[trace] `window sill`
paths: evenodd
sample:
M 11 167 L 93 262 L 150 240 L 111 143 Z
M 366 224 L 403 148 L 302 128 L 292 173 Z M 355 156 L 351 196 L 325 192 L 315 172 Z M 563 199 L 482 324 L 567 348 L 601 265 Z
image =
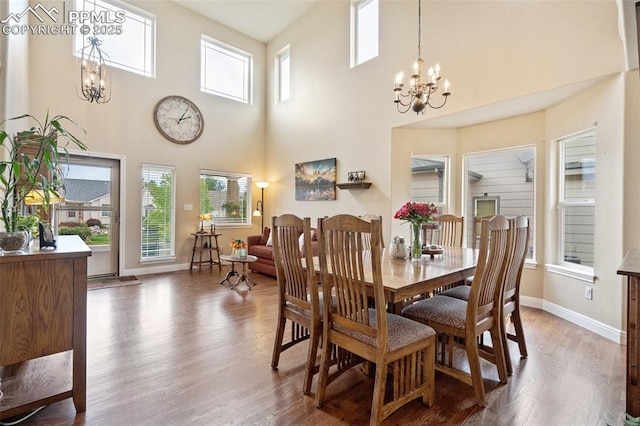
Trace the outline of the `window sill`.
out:
M 590 283 L 594 283 L 596 278 L 593 271 L 585 271 L 579 270 L 572 268 L 567 267 L 553 264 L 546 264 L 546 267 L 549 272 L 560 275 L 583 281 Z
M 168 257 L 148 258 L 140 259 L 139 262 L 141 264 L 165 263 L 175 262 L 177 257 L 173 256 L 172 257 Z

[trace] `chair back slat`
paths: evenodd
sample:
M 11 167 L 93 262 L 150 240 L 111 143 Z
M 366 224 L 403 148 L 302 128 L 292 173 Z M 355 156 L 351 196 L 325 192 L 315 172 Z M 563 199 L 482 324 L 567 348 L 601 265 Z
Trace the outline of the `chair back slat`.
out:
M 477 316 L 485 314 L 493 309 L 496 298 L 496 289 L 503 289 L 502 285 L 504 281 L 506 264 L 509 253 L 509 246 L 511 237 L 509 220 L 501 215 L 481 220 L 480 251 L 477 265 L 468 301 L 467 320 L 474 324 L 477 320 Z
M 313 262 L 311 257 L 310 218 L 302 219 L 294 215 L 285 214 L 272 219 L 274 257 L 276 268 L 276 274 L 282 297 L 289 302 L 296 304 L 306 309 L 310 309 L 311 297 L 317 297 L 317 289 L 315 285 L 310 285 L 309 278 L 314 276 Z M 308 271 L 303 267 L 299 240 L 300 235 L 304 235 L 304 249 Z M 311 290 L 316 290 L 314 294 L 310 294 Z
M 382 286 L 380 236 L 380 221 L 376 219 L 368 221 L 349 215 L 339 215 L 318 220 L 318 230 L 320 270 L 324 293 L 334 295 L 335 306 L 331 308 L 325 303 L 324 314 L 340 325 L 352 324 L 353 329 L 381 340 L 380 331 L 384 330 L 386 345 L 386 319 Z M 377 327 L 370 327 L 369 308 L 369 295 L 364 272 L 369 270 L 373 270 L 374 295 L 377 312 Z M 368 235 L 371 239 L 370 250 L 365 249 Z M 385 319 L 380 318 L 380 308 Z
M 523 216 L 519 216 L 513 219 L 513 223 L 512 226 L 514 227 L 515 237 L 514 249 L 511 261 L 509 263 L 506 274 L 504 292 L 506 297 L 513 294 L 520 281 L 523 268 L 527 253 L 529 236 L 529 221 L 527 217 Z
M 382 216 L 368 213 L 359 217 L 369 222 L 374 219 L 380 220 L 380 228 L 381 234 L 380 233 L 381 248 L 385 248 L 384 241 L 382 234 Z M 365 250 L 371 250 L 371 234 L 364 233 L 363 235 L 365 247 Z
M 439 229 L 437 231 L 437 235 L 438 235 L 436 244 L 448 247 L 462 247 L 462 241 L 464 226 L 464 218 L 453 215 L 441 215 L 434 218 L 433 221 L 439 225 Z

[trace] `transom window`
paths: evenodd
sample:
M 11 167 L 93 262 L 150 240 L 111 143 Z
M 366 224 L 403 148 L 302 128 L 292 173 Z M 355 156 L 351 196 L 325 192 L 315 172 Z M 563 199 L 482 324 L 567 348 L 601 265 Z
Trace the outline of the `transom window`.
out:
M 359 65 L 373 58 L 378 56 L 379 9 L 378 0 L 360 0 L 352 2 L 351 13 L 351 54 L 352 58 L 351 63 L 352 67 Z
M 288 45 L 280 51 L 276 56 L 276 81 L 278 90 L 277 91 L 278 95 L 277 102 L 281 102 L 289 99 L 290 95 L 290 47 Z
M 175 260 L 175 167 L 149 164 L 142 164 L 142 200 L 141 233 L 141 261 L 158 260 Z
M 201 91 L 248 104 L 252 104 L 252 72 L 253 56 L 237 48 L 203 35 L 201 39 Z
M 251 175 L 205 170 L 200 171 L 200 214 L 210 215 L 212 219 L 204 221 L 205 225 L 226 226 L 251 226 L 252 217 L 250 212 L 251 200 Z
M 88 44 L 88 36 L 97 37 L 102 43 L 101 48 L 108 56 L 104 59 L 108 65 L 149 77 L 155 77 L 155 15 L 138 8 L 117 0 L 75 0 L 75 10 L 92 12 L 94 17 L 77 23 L 78 27 L 74 37 L 74 55 L 77 56 L 82 47 Z M 87 25 L 90 31 L 87 35 L 83 35 L 79 29 L 83 25 Z M 97 18 L 106 22 L 89 22 Z
M 596 134 L 595 130 L 590 130 L 566 138 L 559 141 L 559 192 L 558 217 L 560 232 L 558 232 L 560 257 L 557 264 L 580 269 L 587 268 L 592 269 L 594 264 L 594 236 L 595 190 L 596 177 L 595 158 Z

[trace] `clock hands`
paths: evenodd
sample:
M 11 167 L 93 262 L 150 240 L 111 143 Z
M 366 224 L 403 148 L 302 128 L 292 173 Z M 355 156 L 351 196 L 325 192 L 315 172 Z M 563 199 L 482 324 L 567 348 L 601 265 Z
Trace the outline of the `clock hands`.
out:
M 184 120 L 189 118 L 191 117 L 184 117 L 187 112 L 190 109 L 187 107 L 181 116 L 177 121 L 178 125 L 179 124 Z

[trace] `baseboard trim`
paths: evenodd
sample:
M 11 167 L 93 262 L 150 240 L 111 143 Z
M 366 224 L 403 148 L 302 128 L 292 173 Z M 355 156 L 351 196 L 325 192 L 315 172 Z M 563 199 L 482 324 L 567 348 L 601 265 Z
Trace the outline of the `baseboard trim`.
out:
M 154 266 L 143 268 L 127 269 L 123 271 L 121 275 L 133 275 L 137 276 L 149 274 L 166 273 L 189 269 L 191 263 L 185 263 L 181 264 L 174 264 L 168 265 Z
M 593 332 L 614 342 L 622 345 L 626 345 L 626 332 L 615 328 L 595 320 L 582 314 L 575 312 L 553 303 L 535 298 L 520 296 L 520 302 L 522 306 L 526 306 L 543 310 Z

